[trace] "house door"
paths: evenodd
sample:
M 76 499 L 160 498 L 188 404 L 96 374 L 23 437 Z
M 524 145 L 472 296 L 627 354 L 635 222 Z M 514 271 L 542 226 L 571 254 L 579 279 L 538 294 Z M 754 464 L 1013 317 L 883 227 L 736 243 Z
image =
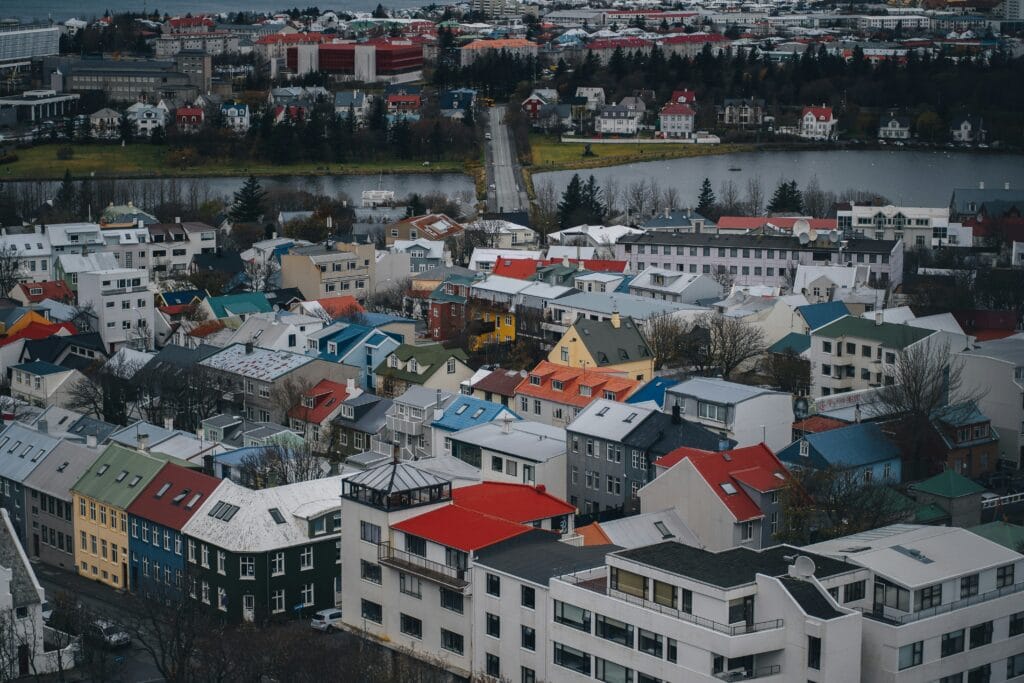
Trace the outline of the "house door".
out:
M 126 563 L 123 563 L 121 567 L 121 585 L 126 591 L 129 587 L 128 584 L 128 568 Z
M 27 644 L 19 644 L 18 649 L 18 658 L 19 676 L 27 676 L 29 673 L 29 648 Z
M 243 595 L 243 619 L 247 622 L 254 622 L 255 602 L 254 595 L 250 594 Z
M 131 569 L 131 583 L 127 588 L 132 591 L 137 590 L 138 584 L 138 565 L 133 565 Z
M 33 552 L 34 556 L 38 557 L 40 553 L 39 548 L 39 536 L 36 532 L 33 535 Z

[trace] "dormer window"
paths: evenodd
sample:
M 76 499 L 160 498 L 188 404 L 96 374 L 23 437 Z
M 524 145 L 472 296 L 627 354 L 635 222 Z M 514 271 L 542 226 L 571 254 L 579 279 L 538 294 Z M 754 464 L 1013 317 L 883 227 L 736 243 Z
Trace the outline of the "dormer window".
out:
M 552 383 L 552 389 L 556 391 L 562 391 L 564 386 L 562 381 L 557 380 L 553 380 Z
M 398 368 L 399 366 L 398 361 L 398 357 L 394 355 L 393 354 L 390 358 L 389 365 L 391 368 Z
M 530 384 L 536 386 L 540 386 L 541 384 L 541 380 L 540 376 L 536 375 L 530 375 Z
M 799 455 L 802 457 L 809 457 L 809 443 L 805 440 L 801 440 L 799 443 Z
M 315 400 L 313 397 L 307 396 L 302 397 L 302 404 L 304 408 L 310 409 L 314 408 Z
M 354 410 L 352 406 L 348 405 L 343 405 L 341 410 L 341 414 L 343 418 L 350 419 L 354 419 Z
M 417 360 L 413 357 L 409 362 L 408 367 L 409 371 L 415 373 L 419 373 L 419 368 Z
M 582 396 L 592 396 L 592 387 L 585 385 L 580 385 L 579 390 L 579 394 Z

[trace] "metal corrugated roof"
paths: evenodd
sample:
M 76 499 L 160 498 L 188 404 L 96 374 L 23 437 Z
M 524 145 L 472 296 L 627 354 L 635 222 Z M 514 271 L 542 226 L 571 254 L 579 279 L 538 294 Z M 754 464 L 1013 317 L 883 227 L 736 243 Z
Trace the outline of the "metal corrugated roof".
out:
M 383 465 L 357 474 L 347 479 L 351 484 L 363 486 L 378 491 L 389 493 L 414 490 L 448 483 L 447 481 L 407 463 L 399 462 Z

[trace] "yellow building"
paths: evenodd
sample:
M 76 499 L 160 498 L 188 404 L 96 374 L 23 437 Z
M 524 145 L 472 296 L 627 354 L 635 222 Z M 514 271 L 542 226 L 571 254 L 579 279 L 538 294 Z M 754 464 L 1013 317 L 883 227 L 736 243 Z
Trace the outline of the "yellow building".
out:
M 161 455 L 140 452 L 112 443 L 100 456 L 71 489 L 73 505 L 77 568 L 79 574 L 118 589 L 126 589 L 128 585 L 128 525 L 126 509 L 157 474 L 168 458 Z
M 24 311 L 24 314 L 19 317 L 15 316 L 13 320 L 0 321 L 0 334 L 11 336 L 19 332 L 33 323 L 44 325 L 50 325 L 53 323 L 37 312 L 32 310 L 16 309 L 15 313 L 18 311 Z
M 473 322 L 469 323 L 470 338 L 469 347 L 471 351 L 476 351 L 488 344 L 503 343 L 513 343 L 516 338 L 516 319 L 514 313 L 497 309 L 493 310 L 483 309 L 480 313 L 479 322 L 483 324 L 479 326 L 482 331 L 478 334 L 473 334 Z
M 573 323 L 552 349 L 548 357 L 549 362 L 567 367 L 587 369 L 595 368 L 621 373 L 628 378 L 643 381 L 651 379 L 654 374 L 654 355 L 637 324 L 630 316 L 622 317 L 615 311 L 609 321 L 593 321 L 581 316 Z

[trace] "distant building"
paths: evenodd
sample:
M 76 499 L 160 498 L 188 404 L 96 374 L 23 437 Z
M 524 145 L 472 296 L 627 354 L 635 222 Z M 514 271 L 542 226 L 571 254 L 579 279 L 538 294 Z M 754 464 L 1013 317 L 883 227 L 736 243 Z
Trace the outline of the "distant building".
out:
M 900 115 L 893 111 L 891 111 L 881 117 L 879 123 L 878 136 L 879 140 L 908 140 L 911 136 L 911 121 L 909 117 Z
M 722 125 L 733 127 L 758 127 L 763 124 L 765 105 L 764 100 L 755 98 L 743 99 L 733 99 L 724 99 L 722 106 L 717 107 L 718 122 Z
M 798 135 L 803 138 L 814 140 L 834 140 L 837 136 L 838 121 L 834 116 L 832 108 L 823 106 L 819 107 L 810 106 L 803 109 L 799 120 Z

